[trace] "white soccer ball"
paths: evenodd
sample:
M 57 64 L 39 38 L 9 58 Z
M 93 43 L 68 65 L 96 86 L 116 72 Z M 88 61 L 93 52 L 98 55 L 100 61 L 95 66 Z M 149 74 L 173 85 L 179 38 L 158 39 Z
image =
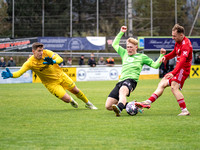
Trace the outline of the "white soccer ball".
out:
M 138 108 L 139 107 L 135 106 L 135 102 L 133 101 L 131 102 L 129 102 L 126 106 L 126 111 L 129 115 L 133 116 L 137 114 L 138 112 Z

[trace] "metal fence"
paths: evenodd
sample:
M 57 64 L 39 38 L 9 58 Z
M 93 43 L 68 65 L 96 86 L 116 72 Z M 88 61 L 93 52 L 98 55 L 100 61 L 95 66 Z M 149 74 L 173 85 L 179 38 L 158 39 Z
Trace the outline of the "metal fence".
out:
M 127 25 L 128 29 L 127 36 L 167 36 L 171 35 L 171 29 L 175 23 L 179 23 L 185 27 L 186 31 L 186 35 L 190 35 L 195 36 L 199 35 L 200 23 L 199 15 L 200 9 L 200 0 L 147 0 L 110 0 L 112 1 L 104 0 L 61 0 L 57 1 L 37 0 L 31 1 L 21 0 L 17 1 L 13 0 L 1 0 L 0 9 L 1 13 L 2 13 L 0 25 L 0 37 L 10 37 L 14 38 L 25 37 L 52 36 L 78 37 L 93 36 L 115 36 L 122 25 Z

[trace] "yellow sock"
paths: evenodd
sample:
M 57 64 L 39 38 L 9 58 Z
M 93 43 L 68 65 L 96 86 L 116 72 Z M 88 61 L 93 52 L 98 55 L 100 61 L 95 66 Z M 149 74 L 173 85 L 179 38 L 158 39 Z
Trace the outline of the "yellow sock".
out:
M 80 90 L 79 89 L 79 93 L 75 94 L 77 98 L 81 99 L 84 103 L 88 103 L 89 100 L 87 98 L 84 93 Z

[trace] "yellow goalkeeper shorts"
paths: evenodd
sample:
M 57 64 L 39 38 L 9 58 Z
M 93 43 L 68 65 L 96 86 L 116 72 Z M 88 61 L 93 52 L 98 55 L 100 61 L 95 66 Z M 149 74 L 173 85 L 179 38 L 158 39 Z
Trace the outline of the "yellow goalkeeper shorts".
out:
M 61 77 L 57 80 L 54 81 L 56 82 L 46 83 L 44 84 L 45 86 L 50 92 L 51 93 L 57 97 L 61 99 L 66 93 L 66 90 L 71 90 L 75 87 L 75 83 L 74 82 L 69 76 L 64 73 L 63 73 Z

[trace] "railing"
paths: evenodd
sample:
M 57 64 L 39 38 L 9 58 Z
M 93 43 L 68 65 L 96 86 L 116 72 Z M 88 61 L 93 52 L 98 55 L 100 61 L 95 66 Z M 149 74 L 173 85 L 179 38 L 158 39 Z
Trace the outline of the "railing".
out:
M 58 54 L 62 57 L 81 57 L 79 56 L 84 55 L 86 57 L 90 57 L 90 54 L 92 53 L 86 53 L 76 52 L 78 53 L 71 52 L 73 53 L 69 52 L 55 52 Z M 28 56 L 33 53 L 31 52 L 0 52 L 0 56 Z M 117 54 L 119 53 L 93 53 L 95 57 L 121 57 Z

